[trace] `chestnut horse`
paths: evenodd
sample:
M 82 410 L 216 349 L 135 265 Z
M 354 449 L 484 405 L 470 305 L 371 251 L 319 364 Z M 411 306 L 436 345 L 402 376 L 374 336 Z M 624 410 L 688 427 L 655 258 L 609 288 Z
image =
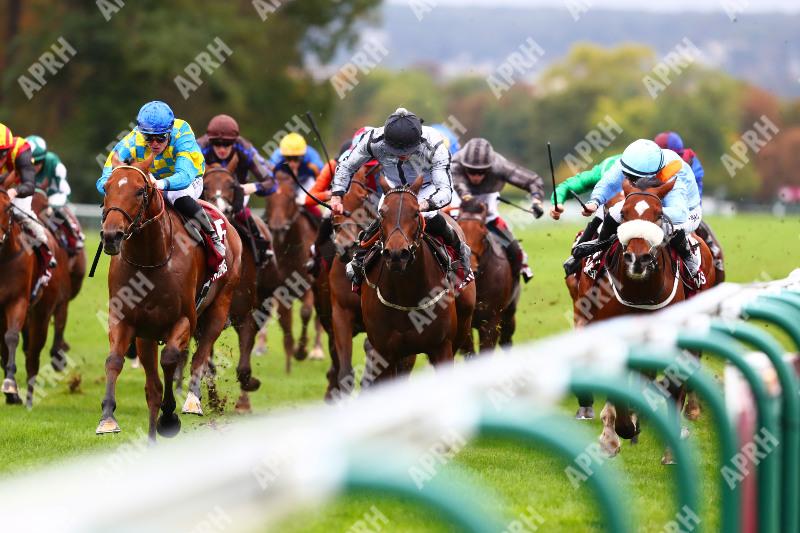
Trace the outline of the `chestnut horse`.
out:
M 364 331 L 360 297 L 351 290 L 351 284 L 344 271 L 357 245 L 359 232 L 365 228 L 377 217 L 377 193 L 368 187 L 367 174 L 380 172 L 380 169 L 368 171 L 368 167 L 363 167 L 352 177 L 351 186 L 341 200 L 346 214 L 332 216 L 333 244 L 336 253 L 330 265 L 323 265 L 314 286 L 316 311 L 328 335 L 331 366 L 327 374 L 328 384 L 325 396 L 327 401 L 350 394 L 354 386 L 354 374 L 352 364 L 353 336 Z M 363 347 L 369 358 L 375 358 L 371 345 L 366 338 Z
M 380 226 L 379 243 L 381 258 L 366 266 L 361 295 L 361 308 L 365 329 L 372 345 L 389 365 L 377 371 L 376 382 L 410 371 L 410 365 L 403 360 L 424 352 L 435 366 L 452 364 L 456 351 L 466 346 L 470 334 L 476 295 L 475 284 L 470 282 L 454 298 L 455 284 L 439 265 L 433 252 L 423 238 L 425 222 L 419 207 L 417 195 L 423 184 L 423 177 L 419 176 L 412 185 L 391 188 L 383 177 L 380 182 L 384 193 L 383 204 L 379 211 Z M 442 215 L 462 239 L 463 234 L 457 225 L 448 215 Z
M 190 385 L 182 412 L 201 415 L 200 384 L 213 345 L 227 322 L 233 293 L 238 283 L 241 270 L 241 240 L 227 220 L 223 228 L 226 241 L 227 272 L 212 284 L 200 306 L 196 309 L 196 295 L 213 273 L 207 271 L 206 251 L 196 243 L 176 211 L 167 202 L 148 177 L 148 170 L 153 160 L 152 156 L 146 161 L 115 167 L 105 185 L 102 231 L 104 252 L 112 256 L 108 281 L 110 301 L 109 332 L 110 354 L 106 361 L 106 390 L 102 405 L 103 413 L 96 434 L 120 432 L 120 428 L 114 416 L 116 382 L 122 369 L 126 351 L 134 338 L 146 379 L 145 389 L 149 413 L 149 438 L 155 440 L 156 432 L 169 438 L 180 431 L 180 420 L 174 413 L 176 405 L 173 389 L 174 376 L 182 351 L 187 350 L 192 336 L 198 341 L 192 361 Z M 158 372 L 158 342 L 165 343 L 160 360 L 166 386 L 162 385 Z
M 648 313 L 685 300 L 687 295 L 677 264 L 672 258 L 668 238 L 662 228 L 663 218 L 662 199 L 674 188 L 675 180 L 649 187 L 646 183 L 641 190 L 625 180 L 623 184 L 624 200 L 621 225 L 618 230 L 620 242 L 615 252 L 607 254 L 605 272 L 598 274 L 599 280 L 595 281 L 581 270 L 574 291 L 574 314 L 576 326 L 623 315 Z M 620 451 L 620 437 L 634 441 L 639 432 L 638 416 L 625 405 L 615 406 L 608 401 L 601 414 L 604 429 L 600 439 L 601 446 L 612 456 Z M 701 267 L 707 281 L 700 290 L 709 289 L 715 285 L 715 271 L 710 250 L 701 239 L 696 239 L 701 252 Z M 667 379 L 666 386 L 676 403 L 679 413 L 682 409 L 686 393 L 685 384 L 676 384 Z M 591 398 L 582 398 L 580 411 L 591 407 Z M 667 464 L 672 460 L 668 449 L 661 461 Z M 568 284 L 577 281 L 568 279 Z
M 466 241 L 471 249 L 471 266 L 474 273 L 477 294 L 475 311 L 472 320 L 472 327 L 478 330 L 480 352 L 495 350 L 498 341 L 503 348 L 510 347 L 516 326 L 515 315 L 521 292 L 519 278 L 514 278 L 510 262 L 501 245 L 486 226 L 487 209 L 485 204 L 476 202 L 466 202 L 461 205 L 457 221 L 466 236 Z M 474 353 L 474 349 L 470 348 L 467 353 Z M 472 335 L 468 340 L 472 347 Z
M 73 255 L 67 254 L 67 262 L 70 280 L 68 300 L 59 304 L 54 313 L 54 335 L 50 352 L 52 367 L 59 371 L 64 370 L 66 363 L 66 354 L 69 350 L 69 345 L 64 339 L 64 333 L 67 323 L 69 302 L 75 299 L 81 290 L 86 271 L 87 263 L 85 249 L 81 247 L 74 251 Z M 32 208 L 39 218 L 55 235 L 62 248 L 64 247 L 65 236 L 60 234 L 65 230 L 61 225 L 57 225 L 48 212 L 49 205 L 46 193 L 37 188 L 32 204 Z M 72 224 L 80 231 L 80 223 L 73 213 L 65 206 L 61 209 L 63 216 L 69 217 Z
M 239 362 L 237 368 L 237 378 L 240 384 L 241 395 L 235 406 L 238 412 L 250 412 L 248 392 L 257 391 L 261 383 L 256 377 L 252 376 L 251 357 L 255 340 L 259 327 L 253 311 L 259 308 L 269 297 L 271 293 L 270 289 L 277 275 L 277 267 L 273 256 L 269 262 L 260 267 L 256 266 L 256 251 L 251 244 L 243 241 L 241 276 L 230 307 L 230 318 L 239 340 Z M 210 202 L 224 213 L 233 227 L 242 227 L 241 232 L 245 235 L 249 230 L 237 221 L 233 212 L 234 192 L 237 180 L 233 172 L 238 162 L 238 158 L 235 154 L 227 166 L 211 166 L 205 171 L 203 198 Z M 268 228 L 262 220 L 254 218 L 263 238 L 271 242 L 271 236 Z
M 307 358 L 308 325 L 311 320 L 313 311 L 313 293 L 311 289 L 313 281 L 308 271 L 307 264 L 311 257 L 311 250 L 316 234 L 316 229 L 297 202 L 297 189 L 291 175 L 279 169 L 275 174 L 278 187 L 276 192 L 266 198 L 265 219 L 272 235 L 278 270 L 273 289 L 283 291 L 283 296 L 277 294 L 279 322 L 282 329 L 286 372 L 290 373 L 292 356 L 299 361 Z M 299 340 L 296 346 L 292 330 L 292 306 L 285 303 L 296 298 L 301 299 L 301 314 L 302 326 Z M 321 350 L 321 325 L 317 332 L 314 351 Z
M 37 258 L 31 246 L 32 238 L 25 234 L 18 218 L 30 215 L 15 209 L 4 189 L 0 189 L 0 269 L 3 273 L 4 282 L 0 288 L 0 305 L 4 311 L 0 315 L 0 328 L 4 333 L 4 342 L 0 343 L 0 357 L 5 374 L 2 388 L 7 404 L 21 404 L 16 381 L 16 352 L 21 332 L 23 336 L 23 350 L 25 355 L 27 380 L 27 406 L 32 408 L 35 383 L 40 364 L 40 353 L 46 342 L 50 319 L 58 306 L 68 300 L 69 276 L 67 270 L 67 255 L 57 244 L 54 237 L 47 231 L 48 243 L 58 264 L 51 272 L 51 279 L 39 290 L 35 300 L 31 302 L 31 292 L 40 273 L 37 267 Z

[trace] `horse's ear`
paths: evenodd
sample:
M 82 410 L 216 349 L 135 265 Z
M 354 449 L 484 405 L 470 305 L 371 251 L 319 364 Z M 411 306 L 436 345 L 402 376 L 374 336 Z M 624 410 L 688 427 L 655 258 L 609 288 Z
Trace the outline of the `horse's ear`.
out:
M 482 202 L 480 202 L 481 210 L 481 216 L 485 221 L 486 215 L 487 217 L 488 209 L 486 203 Z
M 622 186 L 625 196 L 627 196 L 636 190 L 634 186 L 627 178 L 623 178 Z
M 410 189 L 414 194 L 418 194 L 422 187 L 424 180 L 424 176 L 420 174 L 414 182 L 410 187 Z
M 112 155 L 111 163 L 112 167 L 112 169 L 123 165 L 123 163 L 120 159 L 118 154 L 115 150 Z
M 227 170 L 232 174 L 234 173 L 238 165 L 239 161 L 238 153 L 234 152 L 234 153 L 226 167 Z
M 650 191 L 662 199 L 668 194 L 672 191 L 677 182 L 677 179 L 671 179 L 662 185 Z
M 134 163 L 131 165 L 147 173 L 155 158 L 155 154 L 151 154 L 149 158 L 143 161 Z
M 381 174 L 379 181 L 379 184 L 382 190 L 383 194 L 386 194 L 390 189 L 391 191 L 391 187 L 386 179 L 385 175 Z

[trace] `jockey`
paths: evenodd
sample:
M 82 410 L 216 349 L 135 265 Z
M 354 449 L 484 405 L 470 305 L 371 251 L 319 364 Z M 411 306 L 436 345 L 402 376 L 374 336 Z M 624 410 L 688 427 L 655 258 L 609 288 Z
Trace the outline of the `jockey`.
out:
M 251 211 L 247 206 L 250 195 L 266 196 L 276 192 L 277 186 L 265 160 L 255 147 L 246 139 L 240 136 L 238 123 L 233 117 L 222 114 L 213 117 L 208 124 L 206 134 L 197 140 L 207 164 L 219 164 L 226 166 L 236 154 L 239 162 L 233 172 L 239 186 L 234 190 L 233 212 L 238 221 L 246 226 L 253 237 L 259 254 L 259 263 L 265 262 L 268 258 L 270 243 L 264 238 L 255 222 Z M 258 180 L 254 183 L 248 183 L 248 177 L 251 173 Z
M 693 253 L 688 238 L 689 234 L 696 230 L 702 219 L 702 209 L 695 177 L 689 165 L 674 151 L 661 148 L 652 140 L 640 139 L 628 146 L 619 161 L 605 173 L 592 192 L 591 199 L 587 204 L 583 214 L 589 216 L 621 191 L 623 178 L 635 184 L 638 179 L 653 180 L 664 183 L 672 179 L 676 180 L 674 187 L 662 200 L 663 214 L 672 227 L 673 233 L 670 237 L 670 243 L 682 258 L 690 275 L 698 287 L 704 283 L 700 263 L 699 251 Z M 610 244 L 621 222 L 621 211 L 623 202 L 619 202 L 608 210 L 608 216 L 604 217 L 603 226 L 597 239 L 576 246 L 573 253 L 577 259 L 605 248 Z
M 295 132 L 287 134 L 280 142 L 279 148 L 274 151 L 269 160 L 273 173 L 282 170 L 287 173 L 295 176 L 305 189 L 309 189 L 325 164 L 319 154 L 314 148 L 309 146 L 303 136 Z M 298 204 L 305 205 L 306 194 L 298 188 L 297 198 Z M 316 216 L 321 217 L 321 212 L 315 204 L 308 210 Z
M 512 266 L 514 279 L 521 273 L 526 283 L 532 279 L 533 274 L 527 263 L 527 255 L 499 214 L 498 209 L 498 198 L 503 187 L 508 183 L 528 192 L 532 198 L 532 210 L 538 219 L 544 212 L 542 203 L 543 193 L 543 180 L 537 173 L 514 164 L 495 151 L 488 140 L 481 138 L 473 138 L 453 157 L 452 172 L 454 188 L 463 202 L 477 201 L 485 204 L 487 208 L 487 228 L 499 238 Z
M 623 154 L 617 154 L 607 158 L 589 170 L 576 174 L 558 185 L 551 197 L 551 201 L 554 205 L 550 212 L 551 218 L 558 220 L 565 209 L 565 203 L 568 198 L 568 193 L 573 192 L 578 195 L 592 191 L 603 175 L 613 167 Z M 602 222 L 602 216 L 594 216 L 575 244 L 581 244 L 594 237 Z M 582 265 L 580 261 L 571 255 L 563 264 L 566 276 L 577 273 Z
M 662 149 L 668 149 L 677 153 L 684 161 L 690 165 L 694 173 L 699 193 L 702 199 L 703 188 L 704 169 L 696 153 L 691 149 L 684 147 L 684 143 L 680 135 L 675 132 L 667 131 L 669 132 L 663 132 L 657 135 L 654 140 Z
M 37 251 L 47 267 L 35 286 L 34 293 L 50 279 L 51 272 L 47 269 L 52 269 L 57 265 L 52 251 L 49 246 L 46 232 L 44 227 L 32 210 L 32 195 L 35 189 L 35 176 L 36 172 L 33 164 L 30 146 L 23 137 L 15 137 L 7 126 L 0 122 L 0 175 L 5 179 L 12 171 L 16 173 L 18 182 L 16 186 L 8 189 L 7 193 L 14 207 L 23 213 L 16 218 L 28 234 L 32 237 Z
M 36 187 L 46 191 L 50 212 L 46 213 L 48 217 L 57 217 L 57 224 L 70 232 L 75 240 L 74 250 L 67 249 L 72 253 L 83 248 L 85 238 L 80 229 L 75 224 L 71 216 L 65 212 L 71 189 L 67 179 L 67 171 L 57 154 L 48 150 L 45 140 L 41 136 L 31 135 L 25 138 L 31 148 L 33 164 L 36 172 L 35 181 Z
M 335 214 L 343 214 L 342 197 L 349 186 L 353 175 L 368 161 L 375 159 L 381 164 L 388 184 L 393 187 L 407 185 L 420 175 L 424 176 L 424 183 L 418 195 L 419 209 L 426 221 L 426 232 L 442 238 L 446 244 L 459 252 L 461 265 L 467 280 L 471 279 L 470 257 L 471 251 L 438 211 L 450 203 L 452 196 L 451 160 L 440 134 L 428 126 L 424 127 L 418 117 L 404 108 L 398 108 L 386 121 L 383 127 L 370 130 L 361 137 L 354 148 L 342 156 L 333 181 L 331 207 Z M 348 275 L 356 287 L 362 282 L 363 260 L 366 250 L 359 248 L 347 267 Z M 376 219 L 363 233 L 360 241 L 365 242 L 380 229 L 380 220 Z
M 197 202 L 203 191 L 204 158 L 190 125 L 184 120 L 176 119 L 170 107 L 162 101 L 152 101 L 142 106 L 137 116 L 137 126 L 116 145 L 108 156 L 101 177 L 97 180 L 96 187 L 101 194 L 105 194 L 104 186 L 112 172 L 115 158 L 122 162 L 146 161 L 153 153 L 155 157 L 150 168 L 150 176 L 156 188 L 162 191 L 166 200 L 187 219 L 196 221 L 213 243 L 215 251 L 224 258 L 225 247 L 204 209 Z

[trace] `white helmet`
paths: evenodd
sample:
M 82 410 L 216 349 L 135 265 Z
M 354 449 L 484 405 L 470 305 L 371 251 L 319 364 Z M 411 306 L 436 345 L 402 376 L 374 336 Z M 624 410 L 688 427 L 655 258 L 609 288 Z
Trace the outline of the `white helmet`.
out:
M 628 146 L 625 150 L 620 160 L 624 173 L 641 178 L 654 177 L 664 166 L 664 155 L 663 151 L 654 141 L 647 139 L 639 139 Z

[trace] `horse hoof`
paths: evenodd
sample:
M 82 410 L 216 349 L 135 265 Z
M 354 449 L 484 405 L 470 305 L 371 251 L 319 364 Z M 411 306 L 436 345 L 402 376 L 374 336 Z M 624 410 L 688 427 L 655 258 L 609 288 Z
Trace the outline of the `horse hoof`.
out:
M 191 414 L 201 416 L 203 416 L 203 412 L 200 400 L 194 392 L 188 392 L 185 402 L 182 409 L 182 414 Z
M 242 393 L 235 405 L 235 412 L 238 414 L 248 414 L 252 413 L 252 410 L 250 402 L 249 397 L 246 393 Z
M 117 422 L 114 418 L 105 418 L 107 419 L 102 419 L 96 429 L 96 435 L 100 435 L 114 433 L 119 433 L 121 430 Z
M 294 354 L 294 358 L 298 361 L 302 361 L 306 359 L 308 356 L 308 354 L 305 348 L 301 347 L 296 350 Z
M 676 463 L 672 454 L 671 450 L 667 449 L 662 457 L 661 460 L 662 465 L 668 466 L 671 465 L 675 465 Z
M 173 413 L 168 414 L 163 414 L 158 418 L 156 430 L 160 436 L 167 438 L 171 438 L 177 435 L 181 428 L 181 422 L 178 416 Z
M 6 404 L 11 405 L 18 405 L 22 404 L 22 401 L 18 394 L 14 393 L 7 393 L 6 395 L 5 393 L 6 399 Z
M 579 407 L 576 413 L 575 418 L 578 420 L 594 420 L 594 413 L 593 407 Z
M 8 395 L 10 394 L 17 395 L 18 393 L 18 388 L 16 383 L 14 380 L 6 378 L 3 382 L 1 392 Z
M 66 356 L 64 350 L 59 350 L 51 353 L 51 365 L 53 369 L 57 372 L 61 372 L 66 369 L 67 363 Z
M 259 357 L 267 355 L 267 350 L 266 346 L 258 346 L 260 347 L 256 347 L 253 351 L 253 355 L 257 357 Z
M 696 421 L 700 418 L 701 412 L 699 405 L 695 405 L 687 408 L 684 414 L 685 418 L 690 421 Z
M 639 441 L 638 437 L 640 436 L 637 434 L 630 439 L 631 446 L 632 445 L 637 445 Z
M 318 347 L 314 347 L 311 351 L 308 357 L 310 361 L 311 360 L 324 360 L 325 358 L 325 354 L 322 348 Z
M 261 383 L 257 378 L 251 376 L 243 383 L 241 383 L 241 389 L 246 392 L 253 392 L 257 391 L 260 387 Z
M 690 434 L 690 431 L 688 427 L 682 426 L 681 429 L 680 436 L 681 440 L 685 440 L 689 438 Z
M 138 357 L 135 357 L 131 362 L 131 368 L 136 369 L 140 368 L 141 365 Z

